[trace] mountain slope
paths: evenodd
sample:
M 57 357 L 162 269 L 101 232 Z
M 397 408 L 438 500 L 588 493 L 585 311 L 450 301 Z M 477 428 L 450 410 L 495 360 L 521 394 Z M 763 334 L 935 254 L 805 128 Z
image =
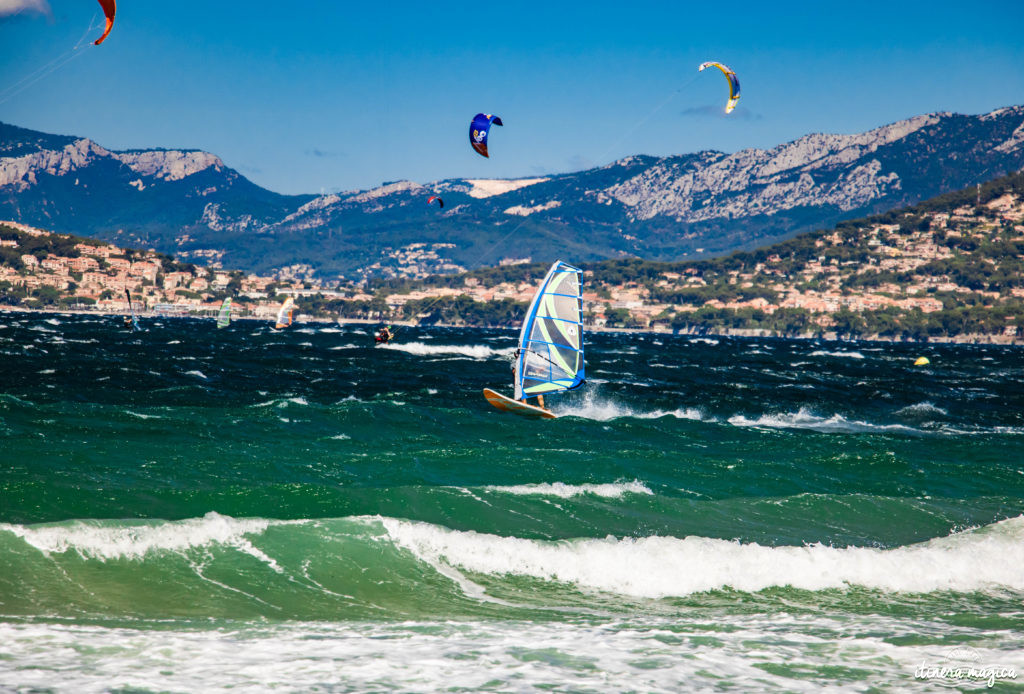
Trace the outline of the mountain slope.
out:
M 197 150 L 164 150 L 110 151 L 88 139 L 48 135 L 0 123 L 0 209 L 11 218 L 63 232 L 74 232 L 110 240 L 149 241 L 160 250 L 173 251 L 190 229 L 216 230 L 221 219 L 231 220 L 219 226 L 234 229 L 255 229 L 274 222 L 315 196 L 283 196 L 261 188 L 228 167 L 217 156 Z
M 373 189 L 321 196 L 282 196 L 254 185 L 210 153 L 177 150 L 109 151 L 86 139 L 49 135 L 0 124 L 0 214 L 28 223 L 130 244 L 143 244 L 191 258 L 219 259 L 230 266 L 266 271 L 298 264 L 325 275 L 403 274 L 412 276 L 495 263 L 504 256 L 549 260 L 559 255 L 580 261 L 631 256 L 662 260 L 711 255 L 763 245 L 807 229 L 908 204 L 1024 168 L 1024 107 L 1014 106 L 978 116 L 943 113 L 922 115 L 855 135 L 812 134 L 768 150 L 748 149 L 732 154 L 710 151 L 667 157 L 633 156 L 596 169 L 558 176 L 511 181 L 456 179 L 425 185 L 402 180 Z M 425 203 L 429 193 L 443 194 L 446 205 L 442 211 Z

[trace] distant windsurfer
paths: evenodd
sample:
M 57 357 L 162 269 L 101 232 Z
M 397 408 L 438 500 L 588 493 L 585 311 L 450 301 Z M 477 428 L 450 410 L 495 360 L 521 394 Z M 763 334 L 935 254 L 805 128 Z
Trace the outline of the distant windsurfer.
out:
M 126 315 L 123 318 L 124 328 L 132 329 L 134 326 L 133 317 Z
M 375 344 L 388 344 L 393 338 L 393 334 L 390 329 L 390 326 L 383 326 L 375 337 Z

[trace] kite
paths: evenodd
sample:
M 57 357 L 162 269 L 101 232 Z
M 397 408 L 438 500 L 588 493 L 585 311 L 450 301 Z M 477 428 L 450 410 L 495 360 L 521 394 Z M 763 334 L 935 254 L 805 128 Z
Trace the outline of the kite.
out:
M 438 202 L 439 208 L 443 208 L 444 204 L 443 200 L 438 195 L 428 197 L 428 205 L 436 201 Z
M 103 33 L 94 43 L 94 45 L 99 45 L 106 39 L 112 28 L 116 11 L 116 0 L 98 0 L 104 12 L 106 20 L 106 25 Z
M 489 158 L 487 144 L 488 133 L 492 124 L 503 127 L 502 118 L 488 114 L 478 113 L 471 122 L 469 134 L 470 142 L 474 150 L 481 155 Z
M 735 72 L 727 66 L 717 62 L 705 62 L 699 66 L 699 71 L 703 71 L 707 67 L 716 67 L 722 71 L 728 81 L 730 90 L 730 96 L 726 106 L 725 113 L 729 113 L 733 111 L 740 96 L 740 86 Z

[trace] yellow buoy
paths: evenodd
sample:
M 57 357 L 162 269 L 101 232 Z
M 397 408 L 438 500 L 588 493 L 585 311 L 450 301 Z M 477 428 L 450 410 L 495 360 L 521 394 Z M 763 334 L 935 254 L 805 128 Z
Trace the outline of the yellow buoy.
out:
M 915 359 L 914 365 L 917 366 L 930 365 L 930 360 L 926 357 L 922 356 Z

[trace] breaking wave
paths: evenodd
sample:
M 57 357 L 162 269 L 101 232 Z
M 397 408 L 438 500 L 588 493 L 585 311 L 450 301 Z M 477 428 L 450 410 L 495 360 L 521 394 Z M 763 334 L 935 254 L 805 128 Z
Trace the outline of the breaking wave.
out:
M 430 524 L 385 518 L 380 519 L 392 540 L 434 566 L 448 565 L 481 574 L 525 576 L 571 584 L 583 589 L 647 598 L 673 597 L 720 589 L 756 592 L 772 587 L 788 586 L 808 590 L 842 589 L 854 586 L 890 591 L 917 593 L 944 591 L 1024 590 L 1024 515 L 978 529 L 892 549 L 857 547 L 836 548 L 820 544 L 776 547 L 701 537 L 661 537 L 582 539 L 563 541 L 544 541 L 451 530 Z

